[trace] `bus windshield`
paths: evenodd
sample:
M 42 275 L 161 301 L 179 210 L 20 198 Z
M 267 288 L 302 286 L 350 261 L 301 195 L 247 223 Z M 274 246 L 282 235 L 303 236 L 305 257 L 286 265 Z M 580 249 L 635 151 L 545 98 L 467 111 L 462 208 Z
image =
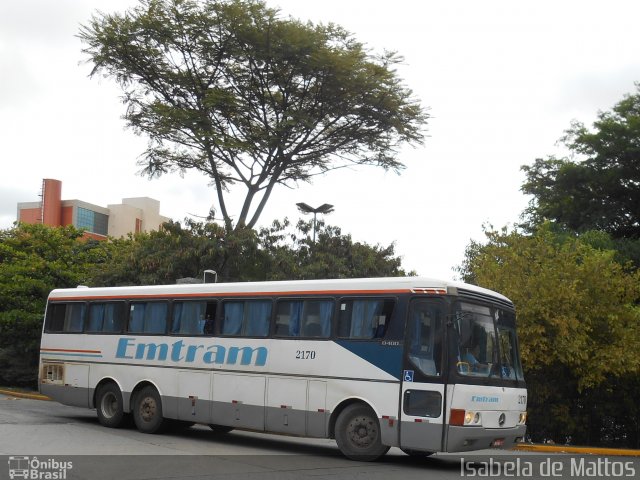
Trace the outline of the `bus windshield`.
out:
M 523 380 L 522 371 L 516 344 L 515 321 L 514 314 L 501 309 L 461 302 L 458 306 L 454 319 L 454 329 L 457 335 L 457 344 L 454 352 L 457 372 L 463 376 L 512 380 Z

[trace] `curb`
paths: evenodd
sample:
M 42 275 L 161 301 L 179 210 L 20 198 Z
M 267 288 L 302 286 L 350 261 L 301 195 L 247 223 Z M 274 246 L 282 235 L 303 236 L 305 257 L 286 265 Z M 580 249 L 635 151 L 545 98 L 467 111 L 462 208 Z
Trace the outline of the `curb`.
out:
M 513 450 L 520 451 L 527 451 L 545 453 L 566 453 L 592 455 L 617 456 L 623 456 L 640 457 L 640 450 L 610 448 L 592 447 L 579 447 L 560 445 L 546 445 L 520 444 L 512 448 Z
M 44 395 L 37 393 L 32 393 L 19 391 L 8 389 L 0 389 L 0 394 L 12 397 L 30 399 L 48 401 L 52 400 L 50 398 Z

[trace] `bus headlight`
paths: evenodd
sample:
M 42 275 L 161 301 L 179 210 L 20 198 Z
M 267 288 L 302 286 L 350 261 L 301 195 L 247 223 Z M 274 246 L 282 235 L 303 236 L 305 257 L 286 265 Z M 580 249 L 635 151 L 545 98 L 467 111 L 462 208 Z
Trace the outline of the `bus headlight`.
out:
M 465 413 L 464 424 L 466 425 L 470 425 L 472 424 L 476 425 L 480 423 L 480 412 L 466 411 Z
M 519 416 L 519 421 L 518 423 L 522 425 L 526 424 L 527 416 L 527 412 L 521 412 Z

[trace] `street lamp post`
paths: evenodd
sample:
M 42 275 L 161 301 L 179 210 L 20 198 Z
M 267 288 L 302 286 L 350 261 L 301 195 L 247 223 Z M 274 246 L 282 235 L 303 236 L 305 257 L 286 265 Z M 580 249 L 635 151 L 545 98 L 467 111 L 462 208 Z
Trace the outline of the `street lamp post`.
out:
M 317 224 L 316 219 L 318 213 L 326 214 L 330 213 L 334 210 L 334 206 L 330 204 L 324 204 L 316 208 L 314 208 L 305 203 L 301 202 L 296 204 L 299 210 L 303 213 L 313 213 L 313 242 L 315 245 L 316 239 L 316 228 Z

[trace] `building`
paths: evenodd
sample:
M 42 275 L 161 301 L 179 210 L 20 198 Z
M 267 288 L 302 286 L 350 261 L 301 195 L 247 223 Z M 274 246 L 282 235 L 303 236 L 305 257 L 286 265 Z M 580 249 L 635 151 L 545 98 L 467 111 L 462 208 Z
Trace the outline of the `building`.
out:
M 72 225 L 77 228 L 86 230 L 85 236 L 97 239 L 104 239 L 108 236 L 119 238 L 130 233 L 146 232 L 160 229 L 163 223 L 169 221 L 168 217 L 160 215 L 160 202 L 154 199 L 146 197 L 124 198 L 120 204 L 110 204 L 106 208 L 80 200 L 61 200 L 62 182 L 54 179 L 44 179 L 42 185 L 41 200 L 36 202 L 22 202 L 17 204 L 17 218 L 19 222 L 34 224 L 42 224 L 52 226 L 63 226 Z

